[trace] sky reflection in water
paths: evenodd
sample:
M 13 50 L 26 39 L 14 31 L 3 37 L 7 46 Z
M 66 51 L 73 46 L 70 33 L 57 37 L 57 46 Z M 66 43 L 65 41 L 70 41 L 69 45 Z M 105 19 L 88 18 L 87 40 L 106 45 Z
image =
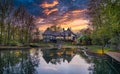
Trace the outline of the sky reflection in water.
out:
M 39 48 L 40 49 L 36 49 L 24 50 L 26 49 L 20 50 L 0 50 L 0 74 L 110 74 L 108 73 L 115 74 L 119 74 L 119 72 L 117 72 L 108 65 L 106 60 L 109 60 L 106 58 L 102 58 L 88 57 L 83 54 L 85 53 L 80 52 L 76 52 L 76 50 L 75 49 L 71 49 L 53 50 L 42 50 Z M 117 69 L 120 69 L 120 67 L 115 63 Z

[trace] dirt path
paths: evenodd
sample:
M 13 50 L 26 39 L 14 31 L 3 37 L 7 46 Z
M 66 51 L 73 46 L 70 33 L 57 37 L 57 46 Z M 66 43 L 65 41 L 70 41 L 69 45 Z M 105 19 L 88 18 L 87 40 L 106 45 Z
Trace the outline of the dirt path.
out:
M 107 52 L 106 54 L 114 59 L 119 62 L 120 62 L 120 53 L 116 52 Z

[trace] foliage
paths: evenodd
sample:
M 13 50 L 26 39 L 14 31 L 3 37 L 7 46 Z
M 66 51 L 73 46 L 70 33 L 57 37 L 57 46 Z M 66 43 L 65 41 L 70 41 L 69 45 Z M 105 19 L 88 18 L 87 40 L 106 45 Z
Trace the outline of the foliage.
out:
M 120 45 L 120 20 L 119 22 L 120 18 L 120 0 L 90 0 L 89 9 L 89 15 L 90 15 L 92 19 L 91 20 L 94 31 L 91 37 L 93 38 L 93 44 L 102 44 L 103 47 L 107 44 L 117 45 L 115 46 L 118 47 L 118 50 L 119 48 L 118 46 Z
M 78 37 L 77 41 L 78 39 L 80 43 L 82 45 L 90 45 L 91 43 L 91 39 L 88 35 L 85 35 Z

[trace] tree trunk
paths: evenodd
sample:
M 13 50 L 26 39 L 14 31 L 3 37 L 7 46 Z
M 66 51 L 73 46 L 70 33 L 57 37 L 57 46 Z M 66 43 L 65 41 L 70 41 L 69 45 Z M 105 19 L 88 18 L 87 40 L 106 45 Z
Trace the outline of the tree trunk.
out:
M 102 54 L 104 54 L 105 43 L 104 45 L 103 43 L 102 48 Z
M 10 45 L 10 39 L 11 41 L 10 36 L 10 31 L 11 33 L 10 27 L 10 23 L 8 23 L 8 37 L 7 42 L 8 40 L 7 44 Z

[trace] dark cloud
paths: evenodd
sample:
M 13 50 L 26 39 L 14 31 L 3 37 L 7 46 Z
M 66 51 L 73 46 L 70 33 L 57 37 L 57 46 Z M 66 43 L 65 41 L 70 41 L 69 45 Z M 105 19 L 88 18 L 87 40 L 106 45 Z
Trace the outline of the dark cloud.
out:
M 37 16 L 42 15 L 42 13 L 43 9 L 38 5 L 40 4 L 44 1 L 42 0 L 14 0 L 14 3 L 15 7 L 20 7 L 18 6 L 23 5 L 26 9 L 27 10 L 33 15 Z
M 45 2 L 50 4 L 49 5 L 53 3 L 54 1 L 58 1 L 60 3 L 58 4 L 53 4 L 53 8 L 58 8 L 59 12 L 62 12 L 60 13 L 65 12 L 71 10 L 81 9 L 85 9 L 86 7 L 87 2 L 88 4 L 88 0 L 14 0 L 15 6 L 17 7 L 21 5 L 24 5 L 27 10 L 32 14 L 36 16 L 44 15 L 43 14 L 44 9 L 41 5 Z

